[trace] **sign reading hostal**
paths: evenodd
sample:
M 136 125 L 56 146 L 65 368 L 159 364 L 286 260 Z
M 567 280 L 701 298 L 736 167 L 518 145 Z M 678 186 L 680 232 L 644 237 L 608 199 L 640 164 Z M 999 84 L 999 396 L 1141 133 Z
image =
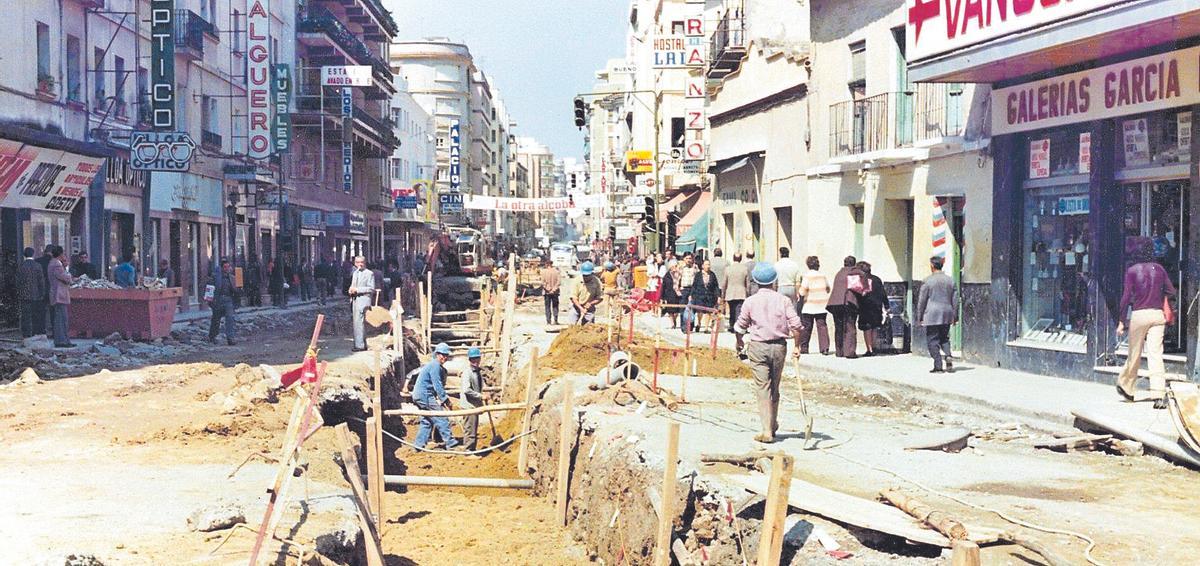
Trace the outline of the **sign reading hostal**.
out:
M 1116 117 L 1200 103 L 1200 46 L 1142 58 L 992 91 L 992 134 L 998 135 Z
M 87 156 L 25 144 L 9 140 L 0 140 L 0 201 L 8 208 L 26 208 L 59 212 L 71 212 L 79 201 L 86 196 L 93 179 L 103 170 L 105 158 Z
M 1127 1 L 1120 0 L 907 0 L 905 13 L 906 25 L 906 53 L 910 61 L 916 61 L 993 39 L 1023 31 Z

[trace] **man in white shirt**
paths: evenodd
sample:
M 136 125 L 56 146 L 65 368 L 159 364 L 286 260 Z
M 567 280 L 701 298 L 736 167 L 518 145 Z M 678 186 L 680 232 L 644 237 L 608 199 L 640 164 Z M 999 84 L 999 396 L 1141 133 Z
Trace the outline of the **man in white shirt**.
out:
M 790 249 L 782 246 L 779 250 L 779 255 L 780 259 L 774 264 L 778 275 L 778 292 L 788 297 L 795 304 L 798 299 L 797 290 L 800 282 L 801 272 L 801 266 L 794 260 L 790 256 Z
M 373 272 L 367 269 L 365 257 L 359 256 L 354 259 L 355 268 L 352 273 L 351 284 L 347 291 L 352 300 L 354 343 L 353 351 L 365 351 L 367 347 L 364 327 L 365 313 L 371 306 L 375 288 L 375 280 Z

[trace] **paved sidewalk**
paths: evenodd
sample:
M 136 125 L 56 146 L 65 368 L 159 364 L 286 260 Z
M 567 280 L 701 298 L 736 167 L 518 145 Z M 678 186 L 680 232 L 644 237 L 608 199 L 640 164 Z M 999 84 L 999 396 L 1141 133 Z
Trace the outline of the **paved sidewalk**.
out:
M 953 374 L 930 374 L 931 359 L 910 354 L 845 359 L 817 354 L 801 356 L 801 366 L 806 379 L 815 379 L 866 391 L 883 391 L 895 396 L 916 398 L 927 404 L 941 405 L 954 412 L 980 415 L 1005 422 L 1017 421 L 1040 430 L 1052 431 L 1072 428 L 1075 423 L 1071 410 L 1086 410 L 1092 413 L 1115 417 L 1132 424 L 1139 429 L 1159 435 L 1171 442 L 1177 442 L 1179 438 L 1167 410 L 1153 410 L 1147 392 L 1139 390 L 1138 403 L 1126 403 L 1119 398 L 1112 384 L 1079 381 L 1002 369 L 958 363 Z M 680 330 L 670 329 L 670 321 L 664 317 L 660 322 L 663 339 L 677 345 L 683 344 L 684 338 Z M 652 315 L 640 314 L 635 322 L 640 332 L 651 334 L 656 330 Z M 718 339 L 718 347 L 733 350 L 735 343 L 734 335 L 723 331 Z M 692 335 L 692 344 L 709 344 L 711 337 L 706 332 Z

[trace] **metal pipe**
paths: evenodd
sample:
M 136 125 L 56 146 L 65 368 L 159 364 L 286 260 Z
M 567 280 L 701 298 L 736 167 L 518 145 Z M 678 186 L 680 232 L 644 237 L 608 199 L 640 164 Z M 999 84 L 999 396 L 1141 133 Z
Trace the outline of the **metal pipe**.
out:
M 416 476 L 397 475 L 384 475 L 384 484 L 389 485 L 415 485 L 438 486 L 530 489 L 534 488 L 534 480 L 526 479 L 481 478 L 459 477 Z

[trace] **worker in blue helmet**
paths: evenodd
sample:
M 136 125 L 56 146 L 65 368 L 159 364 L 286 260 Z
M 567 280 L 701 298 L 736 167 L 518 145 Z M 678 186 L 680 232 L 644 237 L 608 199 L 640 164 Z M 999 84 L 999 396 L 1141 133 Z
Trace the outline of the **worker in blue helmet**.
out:
M 484 404 L 483 396 L 484 380 L 481 348 L 473 347 L 468 350 L 467 355 L 469 363 L 466 373 L 463 377 L 460 395 L 460 400 L 464 407 L 478 407 Z M 468 452 L 476 450 L 478 436 L 477 432 L 479 415 L 469 415 L 464 418 L 463 425 L 463 445 Z
M 425 411 L 441 410 L 449 406 L 449 398 L 445 391 L 444 385 L 447 375 L 444 365 L 453 356 L 449 344 L 439 343 L 435 348 L 432 359 L 421 369 L 412 392 L 414 401 L 418 408 Z M 436 431 L 448 450 L 457 447 L 458 443 L 453 436 L 448 418 L 436 416 L 421 416 L 415 443 L 417 449 L 424 449 L 430 438 L 431 432 Z
M 577 283 L 574 293 L 571 298 L 572 304 L 575 311 L 577 324 L 583 325 L 593 321 L 596 307 L 602 299 L 601 283 L 595 275 L 595 265 L 589 261 L 582 264 L 580 268 L 581 280 Z

